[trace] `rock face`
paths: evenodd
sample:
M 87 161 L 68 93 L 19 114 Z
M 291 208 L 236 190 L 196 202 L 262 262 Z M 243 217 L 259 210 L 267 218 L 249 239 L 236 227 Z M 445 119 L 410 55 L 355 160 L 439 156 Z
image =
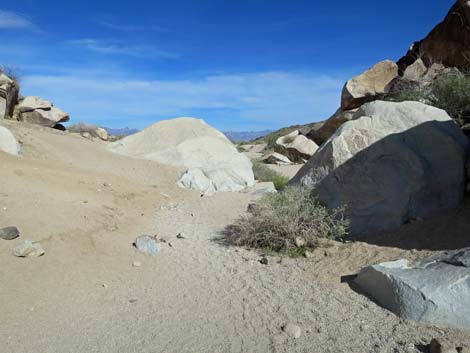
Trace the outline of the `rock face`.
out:
M 470 247 L 466 249 L 451 251 L 410 264 L 407 260 L 400 260 L 367 267 L 360 272 L 355 281 L 360 287 L 376 300 L 379 304 L 403 318 L 434 325 L 444 325 L 468 330 L 470 326 Z
M 0 72 L 0 119 L 5 118 L 12 118 L 15 106 L 18 100 L 19 88 L 18 84 L 13 80 L 4 74 Z
M 387 87 L 398 75 L 398 68 L 397 64 L 389 60 L 379 62 L 379 63 L 360 75 L 346 82 L 342 92 L 341 101 L 341 110 L 344 111 L 358 108 L 365 103 L 374 100 L 376 96 L 387 92 Z
M 441 63 L 446 66 L 451 67 L 456 67 L 460 69 L 467 70 L 470 66 L 470 4 L 467 0 L 457 0 L 443 21 L 439 24 L 422 40 L 413 44 L 408 52 L 398 63 L 401 73 L 410 65 L 413 64 L 418 57 L 420 56 L 428 67 L 432 63 Z
M 19 115 L 18 120 L 47 127 L 54 127 L 57 123 L 67 122 L 69 119 L 69 115 L 53 105 L 52 103 L 39 97 L 33 96 L 29 96 L 20 102 L 19 107 Z
M 300 162 L 304 160 L 308 160 L 315 152 L 318 148 L 315 142 L 300 134 L 301 133 L 297 130 L 289 134 L 281 137 L 276 141 L 275 151 L 287 157 L 292 161 L 296 162 Z
M 377 101 L 364 105 L 356 114 L 353 120 L 346 123 L 324 144 L 294 178 L 291 183 L 314 186 L 314 194 L 330 208 L 347 206 L 347 214 L 350 219 L 352 234 L 377 232 L 394 230 L 409 219 L 425 218 L 438 211 L 458 206 L 463 198 L 465 176 L 464 169 L 468 144 L 467 139 L 445 111 L 417 102 L 409 102 L 397 103 Z
M 157 161 L 161 163 L 185 168 L 186 172 L 182 176 L 178 183 L 181 186 L 202 191 L 207 194 L 219 191 L 238 191 L 254 185 L 254 177 L 252 169 L 252 164 L 249 158 L 238 152 L 235 146 L 219 131 L 208 125 L 202 120 L 191 118 L 178 118 L 157 123 L 138 133 L 127 137 L 119 141 L 109 144 L 108 148 L 117 153 L 139 158 Z
M 21 148 L 19 144 L 16 140 L 14 136 L 6 127 L 0 126 L 0 151 L 1 151 L 14 155 L 18 156 L 21 152 Z

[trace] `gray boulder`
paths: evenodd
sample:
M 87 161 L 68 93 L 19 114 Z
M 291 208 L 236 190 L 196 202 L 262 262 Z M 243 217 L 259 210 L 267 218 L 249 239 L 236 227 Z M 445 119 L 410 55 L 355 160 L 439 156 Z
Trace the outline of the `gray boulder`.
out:
M 19 144 L 12 133 L 11 134 L 10 130 L 3 126 L 0 126 L 0 151 L 2 151 L 16 156 L 20 155 L 21 149 L 20 145 Z
M 12 79 L 7 76 L 3 73 L 0 72 L 0 119 L 7 118 L 12 118 L 15 106 L 18 100 L 19 88 L 18 84 Z
M 454 327 L 464 329 L 470 329 L 470 248 L 445 252 L 440 255 L 424 259 L 415 263 L 410 263 L 406 260 L 400 260 L 367 267 L 361 271 L 355 280 L 356 284 L 382 306 L 403 318 L 433 325 Z
M 314 195 L 331 208 L 347 206 L 346 213 L 350 220 L 350 230 L 352 234 L 377 232 L 394 230 L 410 219 L 425 218 L 441 210 L 457 207 L 463 199 L 465 175 L 464 169 L 468 144 L 468 140 L 445 111 L 417 102 L 407 102 L 397 103 L 377 101 L 364 105 L 356 114 L 352 120 L 344 124 L 315 154 L 290 182 L 314 187 Z
M 279 153 L 275 152 L 273 152 L 262 159 L 263 162 L 267 164 L 284 165 L 290 165 L 292 164 L 291 160 L 287 157 Z

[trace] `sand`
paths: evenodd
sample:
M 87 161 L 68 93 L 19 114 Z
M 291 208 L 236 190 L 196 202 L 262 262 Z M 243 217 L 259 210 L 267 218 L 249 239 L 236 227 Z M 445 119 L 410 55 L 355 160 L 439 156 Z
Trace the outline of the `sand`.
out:
M 467 221 L 470 216 L 470 206 L 468 202 L 459 210 L 441 215 L 432 220 L 410 224 L 397 233 L 378 236 L 347 244 L 334 243 L 316 250 L 311 258 L 294 259 L 270 257 L 268 265 L 261 265 L 259 252 L 221 245 L 216 239 L 223 228 L 244 212 L 255 196 L 239 193 L 221 193 L 207 199 L 197 192 L 181 189 L 175 185 L 181 170 L 108 152 L 105 144 L 45 128 L 8 123 L 12 131 L 23 144 L 24 157 L 18 158 L 0 153 L 0 227 L 16 225 L 23 235 L 14 241 L 0 241 L 0 353 L 62 353 L 251 352 L 416 352 L 433 338 L 445 338 L 470 347 L 470 332 L 426 326 L 401 320 L 351 288 L 347 280 L 364 265 L 402 257 L 413 258 L 449 248 L 469 246 Z M 140 254 L 132 246 L 133 239 L 142 234 L 157 235 L 167 241 L 159 255 L 151 257 Z M 44 257 L 23 259 L 12 256 L 12 248 L 23 239 L 39 240 L 46 251 Z M 289 322 L 302 328 L 300 339 L 292 338 L 280 328 Z M 176 239 L 179 232 L 184 232 L 188 239 Z

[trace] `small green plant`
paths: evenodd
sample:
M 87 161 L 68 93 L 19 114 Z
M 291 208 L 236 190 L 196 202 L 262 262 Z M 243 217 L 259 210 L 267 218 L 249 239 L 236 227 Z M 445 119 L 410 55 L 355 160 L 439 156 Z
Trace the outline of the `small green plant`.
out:
M 265 164 L 262 161 L 256 160 L 253 163 L 253 170 L 255 179 L 261 182 L 273 182 L 276 190 L 282 190 L 287 184 L 290 178 L 281 175 L 275 171 L 270 168 Z
M 348 223 L 344 216 L 344 209 L 329 210 L 318 202 L 312 195 L 312 189 L 295 186 L 289 186 L 279 193 L 266 195 L 256 204 L 249 208 L 247 215 L 241 217 L 232 225 L 226 228 L 223 233 L 229 243 L 239 246 L 245 246 L 253 248 L 269 249 L 269 251 L 284 252 L 293 257 L 303 255 L 308 248 L 315 247 L 319 239 L 343 240 L 346 236 Z

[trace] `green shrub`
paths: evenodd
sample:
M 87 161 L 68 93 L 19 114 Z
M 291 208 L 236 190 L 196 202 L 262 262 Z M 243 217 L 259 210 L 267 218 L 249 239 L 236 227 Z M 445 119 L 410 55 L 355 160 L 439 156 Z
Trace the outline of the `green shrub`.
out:
M 275 171 L 270 168 L 265 164 L 262 161 L 256 160 L 253 163 L 253 170 L 255 179 L 261 182 L 273 182 L 277 190 L 282 190 L 287 184 L 290 178 L 281 175 Z
M 249 208 L 247 215 L 241 217 L 232 225 L 226 228 L 223 233 L 225 238 L 229 243 L 239 246 L 267 249 L 279 252 L 283 251 L 291 255 L 302 253 L 308 248 L 315 247 L 319 239 L 343 240 L 345 236 L 348 223 L 343 216 L 343 209 L 329 210 L 311 196 L 311 189 L 294 186 L 289 186 L 279 193 L 266 195 L 257 203 Z M 299 245 L 299 238 L 303 243 Z
M 401 80 L 394 90 L 385 97 L 386 100 L 401 102 L 402 101 L 419 101 L 444 110 L 455 120 L 462 126 L 466 120 L 470 119 L 470 76 L 454 70 L 439 76 L 427 85 L 420 85 L 405 80 Z

